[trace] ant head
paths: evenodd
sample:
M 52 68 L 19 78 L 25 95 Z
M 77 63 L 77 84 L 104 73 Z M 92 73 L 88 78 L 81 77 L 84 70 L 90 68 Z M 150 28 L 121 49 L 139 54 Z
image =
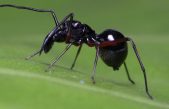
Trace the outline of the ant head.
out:
M 54 43 L 53 39 L 51 38 L 53 37 L 46 36 L 45 40 L 44 41 L 41 49 L 45 52 L 43 53 L 48 53 L 52 47 Z
M 108 29 L 106 30 L 101 33 L 97 35 L 97 39 L 102 42 L 107 41 L 115 41 L 117 39 L 124 38 L 124 35 L 118 31 L 112 29 Z

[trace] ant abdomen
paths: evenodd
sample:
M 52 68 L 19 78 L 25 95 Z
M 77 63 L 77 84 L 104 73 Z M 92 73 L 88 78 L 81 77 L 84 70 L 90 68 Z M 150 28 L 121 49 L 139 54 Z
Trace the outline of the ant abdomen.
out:
M 111 44 L 113 45 L 102 47 L 99 48 L 99 54 L 101 58 L 104 62 L 107 65 L 111 67 L 113 67 L 114 70 L 118 70 L 119 68 L 124 62 L 127 56 L 128 50 L 127 43 L 126 41 L 122 42 L 117 41 L 125 38 L 125 36 L 123 34 L 118 31 L 111 29 L 107 29 L 97 36 L 97 40 L 98 40 L 102 43 L 113 43 Z M 113 44 L 114 43 L 114 46 Z
M 124 48 L 122 48 L 118 50 L 113 50 L 113 47 L 111 50 L 111 47 L 100 48 L 100 50 L 99 54 L 101 58 L 105 64 L 111 67 L 113 67 L 114 70 L 119 70 L 119 68 L 124 62 L 127 56 L 128 51 L 127 46 L 127 44 L 125 44 Z

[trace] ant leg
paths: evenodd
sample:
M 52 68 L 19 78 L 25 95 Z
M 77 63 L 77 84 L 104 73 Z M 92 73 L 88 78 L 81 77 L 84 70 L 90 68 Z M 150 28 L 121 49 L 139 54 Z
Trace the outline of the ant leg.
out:
M 81 44 L 80 46 L 75 57 L 75 58 L 71 67 L 71 70 L 74 68 L 75 64 L 81 50 L 82 46 Z
M 143 73 L 145 84 L 145 88 L 146 92 L 150 99 L 154 99 L 153 98 L 150 94 L 148 88 L 147 80 L 146 73 L 144 66 L 138 53 L 136 46 L 134 42 L 131 38 L 128 38 L 128 42 L 129 40 L 131 44 L 136 56 L 138 60 Z
M 124 65 L 127 76 L 129 81 L 133 84 L 135 84 L 135 82 L 131 79 L 127 66 L 125 61 L 124 64 Z
M 70 21 L 68 25 L 68 33 L 66 39 L 66 41 L 64 42 L 69 43 L 70 37 L 71 39 L 72 31 L 71 25 L 72 23 L 74 14 L 72 13 L 68 14 L 61 22 L 60 25 L 61 25 L 69 19 L 70 19 Z M 82 45 L 81 44 L 78 50 L 74 61 L 71 67 L 72 70 L 73 68 L 74 67 L 78 56 L 81 50 Z
M 59 26 L 60 28 L 59 22 L 54 11 L 52 10 L 46 10 L 33 8 L 29 7 L 19 6 L 8 4 L 2 4 L 4 5 L 0 5 L 0 7 L 10 7 L 19 9 L 28 10 L 34 11 L 37 12 L 47 12 L 51 13 L 53 18 L 56 25 L 57 26 Z
M 69 14 L 57 25 L 56 29 L 66 22 L 70 17 L 71 22 L 72 22 L 74 14 L 72 13 Z M 71 26 L 70 24 L 68 28 L 71 27 Z M 68 30 L 69 30 L 70 29 L 68 29 Z
M 93 83 L 94 85 L 95 83 L 95 78 L 96 68 L 98 60 L 99 54 L 99 47 L 96 47 L 96 54 L 94 63 L 93 70 L 91 75 L 91 79 Z
M 73 20 L 73 18 L 74 14 L 72 13 L 69 14 L 60 22 L 58 26 L 60 26 L 68 20 L 69 18 Z
M 49 66 L 46 70 L 47 71 L 51 70 L 49 69 L 52 68 L 55 63 L 59 61 L 62 56 L 67 52 L 65 51 L 68 51 L 72 44 L 71 42 L 70 44 L 66 46 L 66 47 L 61 53 Z

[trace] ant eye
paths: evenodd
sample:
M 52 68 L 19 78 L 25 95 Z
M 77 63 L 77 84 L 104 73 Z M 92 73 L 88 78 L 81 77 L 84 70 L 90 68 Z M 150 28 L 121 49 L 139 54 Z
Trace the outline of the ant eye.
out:
M 107 38 L 109 41 L 114 41 L 115 40 L 112 34 L 109 34 Z

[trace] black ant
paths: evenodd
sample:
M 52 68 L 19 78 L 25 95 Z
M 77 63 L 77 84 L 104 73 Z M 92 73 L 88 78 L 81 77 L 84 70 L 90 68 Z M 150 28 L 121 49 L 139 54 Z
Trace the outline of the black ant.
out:
M 140 65 L 144 76 L 145 88 L 146 92 L 150 99 L 152 99 L 152 97 L 149 93 L 148 88 L 146 74 L 144 66 L 137 51 L 136 46 L 134 42 L 131 38 L 127 37 L 126 37 L 121 33 L 118 31 L 112 29 L 108 29 L 99 34 L 96 34 L 96 33 L 91 27 L 86 24 L 83 24 L 79 21 L 73 19 L 74 15 L 75 14 L 71 13 L 64 18 L 61 22 L 59 22 L 53 10 L 45 10 L 32 8 L 28 7 L 11 5 L 7 4 L 2 4 L 4 5 L 0 5 L 0 7 L 11 7 L 19 9 L 29 10 L 37 12 L 47 12 L 52 14 L 54 20 L 56 25 L 54 29 L 47 35 L 39 51 L 30 56 L 26 58 L 27 60 L 32 58 L 33 57 L 38 54 L 41 55 L 42 52 L 47 53 L 50 51 L 55 41 L 56 42 L 64 42 L 68 45 L 66 47 L 56 59 L 53 63 L 50 64 L 47 70 L 48 71 L 55 63 L 59 61 L 59 60 L 73 44 L 74 45 L 79 47 L 73 63 L 71 67 L 71 69 L 73 69 L 80 52 L 83 44 L 85 43 L 86 44 L 90 47 L 95 47 L 96 49 L 96 54 L 93 69 L 91 76 L 92 82 L 95 83 L 95 75 L 98 58 L 100 56 L 104 63 L 109 66 L 113 68 L 114 70 L 118 70 L 123 63 L 129 80 L 132 84 L 136 84 L 135 83 L 131 78 L 129 74 L 125 60 L 127 56 L 128 51 L 127 42 L 128 41 L 130 42 L 132 46 Z

